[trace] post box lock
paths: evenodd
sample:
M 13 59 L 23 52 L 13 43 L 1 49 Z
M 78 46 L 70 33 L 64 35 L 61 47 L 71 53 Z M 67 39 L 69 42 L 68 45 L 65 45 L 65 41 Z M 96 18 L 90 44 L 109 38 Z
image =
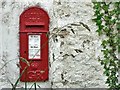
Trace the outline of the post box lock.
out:
M 20 59 L 20 66 L 23 68 L 20 68 L 20 74 L 22 74 L 20 80 L 21 81 L 26 82 L 30 82 L 43 81 L 48 80 L 48 37 L 46 35 L 49 31 L 49 17 L 46 11 L 45 12 L 42 8 L 36 7 L 31 7 L 26 10 L 20 15 L 20 36 L 19 34 L 20 40 L 20 57 L 25 58 L 30 64 L 29 68 L 28 66 L 27 68 L 23 74 L 22 73 L 27 65 L 23 62 Z

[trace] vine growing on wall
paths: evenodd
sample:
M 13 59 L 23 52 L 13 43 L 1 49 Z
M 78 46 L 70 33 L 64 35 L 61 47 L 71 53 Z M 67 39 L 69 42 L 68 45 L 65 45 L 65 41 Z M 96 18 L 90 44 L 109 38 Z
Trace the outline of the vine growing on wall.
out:
M 107 77 L 106 84 L 111 88 L 109 89 L 113 90 L 111 89 L 120 90 L 120 82 L 118 80 L 118 73 L 120 69 L 120 60 L 118 56 L 118 55 L 120 52 L 120 33 L 119 35 L 120 31 L 120 1 L 118 2 L 93 2 L 94 16 L 96 17 L 92 20 L 94 20 L 98 28 L 96 31 L 99 35 L 99 36 L 104 37 L 101 44 L 103 48 L 101 51 L 102 53 L 103 51 L 104 58 L 99 58 L 99 61 L 101 62 L 101 66 L 102 64 L 104 68 L 104 73 Z

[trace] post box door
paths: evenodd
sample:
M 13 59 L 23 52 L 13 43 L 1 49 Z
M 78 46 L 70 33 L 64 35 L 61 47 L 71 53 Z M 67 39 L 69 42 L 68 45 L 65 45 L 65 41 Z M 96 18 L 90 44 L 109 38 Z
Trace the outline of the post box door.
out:
M 49 17 L 47 13 L 41 8 L 37 7 L 30 7 L 21 14 L 20 19 L 20 52 L 20 70 L 20 74 L 21 76 L 20 81 L 27 82 L 32 82 L 43 81 L 48 80 L 48 51 L 49 53 L 48 46 L 48 38 L 47 34 L 49 30 Z M 26 61 L 27 59 L 27 63 Z

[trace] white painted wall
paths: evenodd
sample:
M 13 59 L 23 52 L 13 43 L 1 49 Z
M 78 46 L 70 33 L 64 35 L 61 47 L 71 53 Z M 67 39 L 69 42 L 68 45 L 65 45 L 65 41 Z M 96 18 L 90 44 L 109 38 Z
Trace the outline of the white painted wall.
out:
M 17 66 L 18 62 L 19 64 L 19 58 L 18 60 L 19 54 L 19 17 L 22 12 L 28 7 L 38 5 L 43 8 L 47 11 L 50 17 L 50 32 L 52 35 L 52 37 L 49 42 L 49 58 L 50 56 L 49 63 L 50 61 L 49 81 L 44 82 L 40 82 L 37 84 L 41 87 L 63 88 L 72 88 L 95 87 L 97 88 L 106 87 L 105 82 L 106 77 L 104 76 L 103 75 L 103 69 L 97 59 L 100 54 L 102 57 L 100 42 L 101 44 L 101 39 L 97 34 L 95 31 L 97 27 L 96 28 L 95 23 L 92 22 L 93 13 L 92 4 L 91 2 L 86 2 L 78 0 L 70 0 L 72 1 L 64 0 L 30 0 L 18 1 L 20 2 L 13 0 L 3 0 L 1 3 L 0 9 L 3 9 L 1 13 L 0 11 L 0 16 L 2 14 L 2 23 L 0 23 L 0 27 L 2 27 L 2 33 L 0 29 L 0 36 L 2 36 L 0 41 L 0 45 L 2 45 L 2 47 L 0 50 L 0 56 L 2 56 L 2 58 L 0 61 L 0 69 L 6 63 L 7 63 L 5 67 L 0 71 L 0 88 L 11 87 L 9 80 L 14 84 L 19 75 L 19 69 Z M 90 29 L 90 32 L 81 25 L 75 26 L 77 25 L 66 25 L 71 23 L 80 24 L 77 22 L 82 22 L 88 25 Z M 24 87 L 24 83 L 20 82 L 17 87 Z M 54 33 L 58 30 L 63 30 L 58 33 Z M 28 83 L 29 87 L 33 84 L 32 83 Z M 71 31 L 72 28 L 74 32 Z

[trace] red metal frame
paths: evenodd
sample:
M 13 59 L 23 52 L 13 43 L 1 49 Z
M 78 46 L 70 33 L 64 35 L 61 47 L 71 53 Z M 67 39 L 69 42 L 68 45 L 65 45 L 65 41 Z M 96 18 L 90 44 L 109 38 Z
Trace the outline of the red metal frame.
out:
M 19 38 L 20 36 L 20 57 L 25 58 L 30 64 L 30 66 L 29 66 L 24 62 L 21 60 L 20 61 L 20 66 L 21 66 L 20 70 L 20 74 L 21 76 L 20 81 L 27 82 L 35 82 L 48 80 L 49 69 L 48 66 L 48 39 L 47 35 L 46 35 L 49 30 L 49 17 L 46 11 L 45 12 L 42 8 L 36 7 L 31 7 L 29 8 L 23 12 L 20 16 L 20 33 Z M 41 46 L 41 58 L 39 59 L 29 59 L 28 56 L 28 48 L 29 50 L 28 45 L 28 37 L 30 34 L 35 35 L 40 35 L 41 39 L 40 41 L 41 45 L 40 48 Z M 25 67 L 27 67 L 27 68 L 24 72 Z

